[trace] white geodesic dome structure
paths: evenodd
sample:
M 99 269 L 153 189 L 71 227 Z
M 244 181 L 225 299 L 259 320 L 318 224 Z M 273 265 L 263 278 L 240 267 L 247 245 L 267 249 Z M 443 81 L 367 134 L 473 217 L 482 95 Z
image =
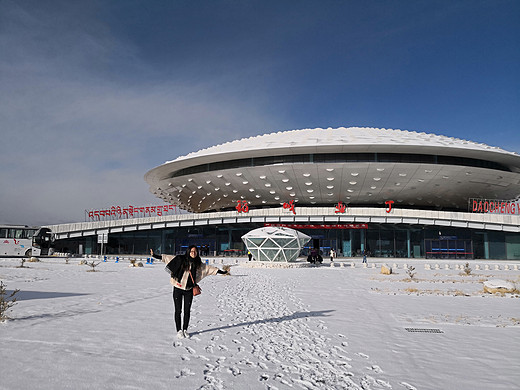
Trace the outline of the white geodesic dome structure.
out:
M 259 261 L 274 262 L 291 262 L 297 259 L 303 247 L 303 246 L 312 238 L 296 230 L 283 227 L 266 227 L 253 230 L 241 237 L 248 250 L 251 252 L 255 260 Z

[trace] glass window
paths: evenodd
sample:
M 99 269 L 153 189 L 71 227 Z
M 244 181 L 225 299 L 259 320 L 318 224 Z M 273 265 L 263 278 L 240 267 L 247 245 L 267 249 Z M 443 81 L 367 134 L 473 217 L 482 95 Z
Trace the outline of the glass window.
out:
M 279 244 L 278 246 L 272 239 L 268 238 L 262 246 L 263 249 L 265 247 L 270 248 L 279 248 Z
M 9 228 L 8 237 L 10 238 L 14 238 L 18 239 L 23 238 L 23 229 L 19 229 L 11 228 L 10 230 Z
M 24 229 L 23 232 L 23 238 L 32 238 L 34 235 L 36 231 L 37 230 L 31 229 Z
M 269 261 L 284 261 L 284 259 L 278 257 L 280 250 L 281 249 L 266 249 L 262 248 L 261 251 L 264 255 L 265 257 L 260 260 Z
M 282 247 L 287 247 L 296 248 L 298 245 L 296 238 L 282 238 L 279 237 L 275 238 L 275 240 L 278 245 Z
M 266 238 L 247 238 L 248 241 L 253 244 L 257 246 L 260 246 L 265 239 Z
M 230 160 L 189 167 L 172 173 L 171 177 L 175 177 L 204 172 L 255 166 L 262 166 L 287 163 L 324 163 L 369 162 L 419 163 L 437 164 L 478 167 L 511 172 L 511 168 L 495 162 L 464 157 L 395 153 L 318 153 L 316 154 L 305 154 L 274 156 Z
M 284 252 L 286 257 L 286 261 L 294 261 L 298 256 L 300 251 L 298 250 L 300 249 L 285 249 Z
M 255 259 L 260 259 L 259 255 L 259 251 L 260 250 L 251 248 L 250 250 L 254 259 L 257 260 Z

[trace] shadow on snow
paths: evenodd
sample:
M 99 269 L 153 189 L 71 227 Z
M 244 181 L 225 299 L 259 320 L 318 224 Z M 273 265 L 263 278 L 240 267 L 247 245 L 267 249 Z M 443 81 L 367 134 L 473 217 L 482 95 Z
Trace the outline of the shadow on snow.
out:
M 324 311 L 301 312 L 297 312 L 290 315 L 286 315 L 284 316 L 245 322 L 233 324 L 202 330 L 197 332 L 193 332 L 192 335 L 198 335 L 203 333 L 238 327 L 240 327 L 258 324 L 279 323 L 279 322 L 311 317 L 326 317 L 330 315 L 328 313 L 334 312 L 336 310 L 322 310 Z

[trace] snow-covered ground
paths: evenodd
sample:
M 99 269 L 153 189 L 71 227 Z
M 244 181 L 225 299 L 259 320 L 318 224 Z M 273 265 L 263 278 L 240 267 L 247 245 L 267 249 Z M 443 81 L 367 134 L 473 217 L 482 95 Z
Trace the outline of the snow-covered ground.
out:
M 170 280 L 161 263 L 131 269 L 128 262 L 102 262 L 92 273 L 75 258 L 66 265 L 64 259 L 52 258 L 18 268 L 20 259 L 0 259 L 0 278 L 10 291 L 19 289 L 18 302 L 9 313 L 12 319 L 0 324 L 0 389 L 421 389 L 516 389 L 520 383 L 520 299 L 518 294 L 492 295 L 483 292 L 483 281 L 496 278 L 512 281 L 520 287 L 520 271 L 513 269 L 514 262 L 471 262 L 472 273 L 465 277 L 455 267 L 464 261 L 445 261 L 369 259 L 369 268 L 362 268 L 358 258 L 354 269 L 347 260 L 314 268 L 265 269 L 233 265 L 232 276 L 211 276 L 202 281 L 203 295 L 194 298 L 190 328 L 192 338 L 179 340 L 175 336 Z M 394 268 L 392 275 L 382 275 L 379 268 L 384 261 Z M 415 281 L 410 281 L 404 263 L 416 267 Z M 235 263 L 235 259 L 210 259 L 218 264 Z

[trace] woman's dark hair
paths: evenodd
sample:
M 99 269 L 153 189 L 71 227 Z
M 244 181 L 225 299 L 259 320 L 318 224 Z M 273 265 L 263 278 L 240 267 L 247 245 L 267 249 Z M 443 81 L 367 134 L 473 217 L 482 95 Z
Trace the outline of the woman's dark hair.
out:
M 189 262 L 193 260 L 195 267 L 195 269 L 199 268 L 202 264 L 202 260 L 199 255 L 199 251 L 196 245 L 190 245 L 187 249 L 185 256 L 185 260 L 183 264 L 183 269 L 187 270 L 189 267 Z M 190 253 L 193 248 L 197 249 L 197 255 L 195 258 L 191 258 Z

